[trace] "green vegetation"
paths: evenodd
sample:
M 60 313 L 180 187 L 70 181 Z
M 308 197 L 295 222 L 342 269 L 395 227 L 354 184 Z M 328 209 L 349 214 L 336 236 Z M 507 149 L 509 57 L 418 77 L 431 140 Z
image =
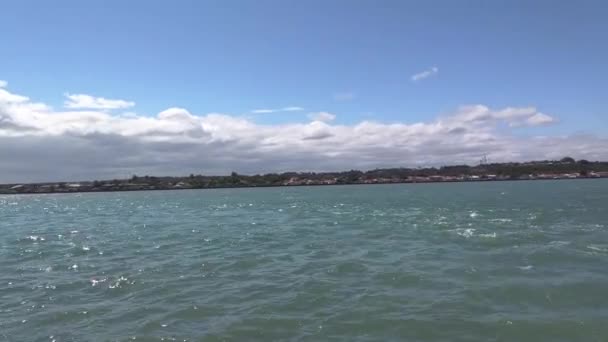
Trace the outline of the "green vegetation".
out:
M 190 174 L 186 177 L 172 177 L 134 176 L 129 179 L 64 183 L 12 184 L 0 185 L 0 193 L 38 193 L 152 190 L 248 187 L 360 184 L 437 182 L 506 180 L 561 179 L 584 178 L 597 178 L 608 177 L 608 162 L 592 162 L 585 160 L 576 161 L 572 158 L 567 157 L 557 161 L 538 161 L 522 163 L 502 163 L 484 164 L 475 166 L 461 165 L 444 166 L 439 168 L 399 168 L 377 169 L 364 172 L 356 170 L 340 172 L 299 172 L 273 173 L 261 175 L 243 175 L 233 172 L 228 176 L 211 176 Z

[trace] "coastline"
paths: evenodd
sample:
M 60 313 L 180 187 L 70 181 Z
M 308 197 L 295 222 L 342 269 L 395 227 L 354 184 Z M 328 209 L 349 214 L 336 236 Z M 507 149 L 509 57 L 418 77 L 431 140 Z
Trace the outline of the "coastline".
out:
M 337 183 L 327 184 L 323 183 L 315 184 L 288 184 L 266 185 L 240 185 L 207 187 L 161 187 L 139 188 L 123 188 L 99 189 L 75 188 L 67 190 L 44 190 L 32 191 L 4 192 L 0 184 L 0 195 L 24 195 L 47 194 L 67 194 L 90 193 L 127 192 L 160 191 L 191 190 L 237 189 L 254 188 L 269 188 L 292 187 L 318 187 L 322 186 L 329 187 L 333 186 L 372 185 L 407 184 L 431 184 L 454 183 L 474 183 L 497 182 L 512 182 L 535 181 L 555 181 L 578 180 L 589 180 L 608 179 L 608 176 L 592 177 L 587 177 L 565 178 L 542 178 L 498 179 L 477 179 L 455 180 L 423 180 L 413 181 L 409 180 L 380 182 L 365 182 Z
M 576 162 L 573 158 L 567 157 L 557 161 L 541 161 L 482 164 L 474 166 L 465 165 L 419 168 L 389 168 L 364 171 L 355 170 L 335 172 L 291 172 L 244 175 L 233 172 L 229 175 L 221 176 L 196 175 L 182 176 L 133 176 L 127 179 L 25 183 L 0 184 L 0 194 L 82 193 L 92 192 L 144 191 L 202 189 L 245 188 L 268 187 L 351 185 L 441 183 L 542 180 L 595 179 L 608 178 L 608 162 L 580 160 Z

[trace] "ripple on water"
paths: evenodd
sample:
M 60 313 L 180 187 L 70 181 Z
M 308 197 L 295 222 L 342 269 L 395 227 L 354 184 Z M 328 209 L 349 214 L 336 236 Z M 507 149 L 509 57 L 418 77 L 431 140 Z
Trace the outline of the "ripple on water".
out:
M 351 274 L 359 274 L 365 277 L 365 273 L 368 271 L 368 267 L 360 261 L 356 261 L 352 260 L 354 261 L 349 261 L 339 262 L 336 266 L 334 270 L 338 275 Z
M 594 252 L 604 253 L 608 253 L 608 245 L 589 245 L 585 247 Z

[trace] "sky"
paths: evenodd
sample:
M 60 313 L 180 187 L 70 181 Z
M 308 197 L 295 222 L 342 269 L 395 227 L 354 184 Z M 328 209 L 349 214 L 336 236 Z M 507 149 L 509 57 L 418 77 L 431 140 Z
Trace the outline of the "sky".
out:
M 227 174 L 232 171 L 248 174 L 289 171 L 325 171 L 390 167 L 436 166 L 459 163 L 476 164 L 484 154 L 493 162 L 571 157 L 608 161 L 608 42 L 608 3 L 604 1 L 395 1 L 347 0 L 131 1 L 23 1 L 5 1 L 0 12 L 0 183 L 121 178 L 135 175 Z

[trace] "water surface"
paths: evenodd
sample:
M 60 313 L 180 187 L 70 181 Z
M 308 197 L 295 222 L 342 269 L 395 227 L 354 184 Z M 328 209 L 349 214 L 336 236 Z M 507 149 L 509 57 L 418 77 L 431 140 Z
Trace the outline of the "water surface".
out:
M 200 341 L 274 340 L 307 341 L 608 341 L 608 181 L 602 180 L 305 187 L 7 196 L 0 196 L 0 341 Z

